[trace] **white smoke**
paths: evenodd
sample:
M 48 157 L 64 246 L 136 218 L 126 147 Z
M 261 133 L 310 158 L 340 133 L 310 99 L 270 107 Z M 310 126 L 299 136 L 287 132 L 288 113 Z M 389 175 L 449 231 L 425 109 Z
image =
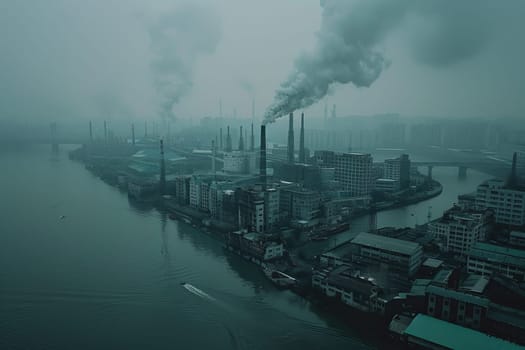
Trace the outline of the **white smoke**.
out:
M 321 100 L 334 84 L 352 84 L 357 87 L 369 87 L 381 74 L 389 62 L 378 48 L 385 36 L 403 21 L 408 14 L 422 19 L 423 29 L 431 29 L 422 31 L 422 35 L 411 35 L 414 58 L 420 62 L 434 66 L 445 66 L 477 54 L 483 47 L 488 37 L 487 22 L 489 18 L 495 16 L 491 0 L 472 0 L 452 1 L 430 0 L 363 0 L 356 4 L 347 0 L 320 0 L 323 10 L 321 28 L 317 35 L 317 42 L 313 51 L 302 55 L 296 60 L 294 70 L 276 91 L 273 103 L 266 110 L 264 123 L 270 123 L 281 117 L 299 109 L 303 109 Z
M 191 88 L 193 84 L 193 73 L 196 62 L 201 56 L 212 54 L 216 48 L 221 36 L 221 27 L 219 17 L 208 8 L 202 7 L 192 4 L 187 4 L 173 12 L 162 16 L 159 20 L 151 25 L 149 29 L 149 34 L 154 57 L 151 67 L 154 77 L 154 84 L 160 99 L 160 115 L 164 118 L 173 118 L 173 107 Z

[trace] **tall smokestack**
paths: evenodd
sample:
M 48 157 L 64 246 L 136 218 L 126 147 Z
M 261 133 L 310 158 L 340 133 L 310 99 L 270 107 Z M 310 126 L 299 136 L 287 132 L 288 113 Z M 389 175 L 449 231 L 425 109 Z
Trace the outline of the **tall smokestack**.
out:
M 514 152 L 513 157 L 511 172 L 507 181 L 507 187 L 512 188 L 516 187 L 518 182 L 517 179 L 517 172 L 516 174 L 517 168 L 517 154 L 518 153 Z
M 134 123 L 132 123 L 131 127 L 132 131 L 131 129 L 132 133 L 132 145 L 135 146 L 135 130 Z
M 89 121 L 89 131 L 90 143 L 93 143 L 93 134 L 92 121 Z
M 294 140 L 293 121 L 293 113 L 290 113 L 289 118 L 288 142 L 288 162 L 290 163 L 294 163 Z
M 252 122 L 255 118 L 255 98 L 252 98 Z
M 216 173 L 216 145 L 215 141 L 212 140 L 212 172 L 214 175 L 215 177 Z
M 230 126 L 227 127 L 226 145 L 226 152 L 231 152 L 232 150 L 232 141 L 230 133 Z
M 254 152 L 254 131 L 253 122 L 251 125 L 251 132 L 250 147 L 250 151 Z
M 165 194 L 166 180 L 165 162 L 164 155 L 164 146 L 162 138 L 160 141 L 160 177 L 159 190 L 161 195 Z
M 104 139 L 107 144 L 108 139 L 107 126 L 107 125 L 106 121 L 104 121 Z
M 219 150 L 222 151 L 223 151 L 223 132 L 221 127 L 220 129 L 219 144 Z
M 145 121 L 144 124 L 144 137 L 147 137 L 148 136 L 147 121 Z
M 244 151 L 244 147 L 243 132 L 243 128 L 244 127 L 240 126 L 240 132 L 239 141 L 239 145 L 238 150 L 240 151 Z
M 304 113 L 302 113 L 301 116 L 301 124 L 300 135 L 299 162 L 302 163 L 306 163 L 306 158 L 304 140 L 305 135 L 304 132 Z
M 264 192 L 266 189 L 266 183 L 267 179 L 266 168 L 266 134 L 265 125 L 261 125 L 260 138 L 260 179 Z

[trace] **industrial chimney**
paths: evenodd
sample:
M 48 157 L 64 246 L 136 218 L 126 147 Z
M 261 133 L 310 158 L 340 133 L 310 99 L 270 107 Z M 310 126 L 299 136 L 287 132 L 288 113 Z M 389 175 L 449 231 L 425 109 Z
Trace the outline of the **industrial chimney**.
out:
M 266 191 L 267 174 L 266 173 L 266 136 L 265 125 L 261 125 L 260 138 L 260 179 L 263 189 L 263 191 Z
M 293 121 L 293 113 L 290 113 L 289 118 L 289 122 L 288 141 L 288 162 L 290 163 L 294 163 L 294 140 Z
M 160 174 L 159 191 L 162 196 L 165 193 L 166 181 L 165 160 L 164 157 L 164 146 L 162 138 L 160 141 Z
M 223 149 L 223 132 L 221 127 L 220 130 L 219 145 L 219 149 L 222 153 Z
M 132 130 L 131 130 L 132 132 L 132 145 L 135 146 L 135 128 L 133 122 L 131 126 Z
M 93 143 L 93 136 L 92 121 L 89 121 L 89 129 L 90 143 Z
M 238 150 L 240 151 L 244 151 L 244 147 L 243 132 L 243 128 L 244 127 L 240 126 L 240 130 L 239 145 Z
M 306 163 L 306 158 L 304 140 L 305 135 L 304 132 L 304 113 L 302 113 L 301 116 L 301 124 L 300 135 L 299 162 L 302 163 Z
M 511 172 L 507 181 L 507 187 L 511 188 L 511 189 L 516 187 L 518 183 L 517 175 L 516 170 L 517 172 L 517 154 L 518 153 L 514 152 L 513 156 Z
M 226 152 L 231 152 L 232 150 L 232 141 L 230 133 L 230 128 L 228 125 L 227 129 L 226 144 Z
M 254 150 L 254 131 L 253 122 L 251 125 L 251 132 L 250 147 L 250 151 L 253 152 Z

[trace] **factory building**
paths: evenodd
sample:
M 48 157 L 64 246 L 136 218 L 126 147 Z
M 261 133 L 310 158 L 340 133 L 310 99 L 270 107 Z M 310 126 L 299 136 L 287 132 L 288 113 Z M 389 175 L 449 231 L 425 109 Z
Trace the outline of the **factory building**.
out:
M 487 276 L 499 274 L 513 279 L 519 282 L 525 282 L 525 251 L 523 250 L 506 247 L 488 243 L 476 242 L 471 248 L 468 253 L 467 268 L 469 273 Z
M 408 188 L 410 184 L 410 160 L 408 155 L 404 154 L 397 158 L 385 160 L 384 165 L 384 169 L 383 178 L 393 180 L 395 181 L 395 190 L 402 190 Z
M 489 209 L 493 211 L 496 223 L 515 226 L 521 226 L 525 225 L 525 188 L 519 185 L 519 180 L 517 172 L 517 153 L 514 153 L 512 167 L 510 175 L 507 181 L 499 180 L 489 180 L 478 186 L 476 194 L 476 206 L 480 209 Z
M 344 191 L 347 191 L 349 196 L 354 197 L 370 195 L 372 188 L 372 157 L 370 154 L 354 153 L 335 153 L 335 180 L 341 183 Z
M 446 252 L 451 252 L 465 256 L 474 244 L 477 242 L 485 240 L 490 229 L 490 222 L 491 216 L 489 212 L 482 213 L 480 212 L 467 212 L 454 208 L 444 213 L 442 218 L 433 222 L 429 223 L 428 228 L 429 234 L 436 239 L 442 250 Z

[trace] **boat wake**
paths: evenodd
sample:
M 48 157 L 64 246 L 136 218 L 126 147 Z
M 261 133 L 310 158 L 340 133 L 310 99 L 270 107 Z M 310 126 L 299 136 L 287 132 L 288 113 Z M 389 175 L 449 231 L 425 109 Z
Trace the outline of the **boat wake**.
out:
M 198 288 L 188 283 L 182 283 L 182 286 L 187 290 L 193 294 L 198 296 L 204 299 L 211 301 L 216 301 L 216 299 L 211 296 Z

